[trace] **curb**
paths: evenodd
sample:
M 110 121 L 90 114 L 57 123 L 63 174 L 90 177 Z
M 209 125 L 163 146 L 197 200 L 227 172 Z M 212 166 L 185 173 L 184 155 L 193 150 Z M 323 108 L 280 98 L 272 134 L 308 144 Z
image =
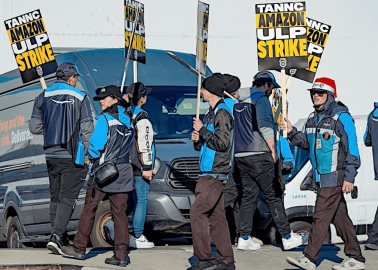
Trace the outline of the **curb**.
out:
M 77 265 L 61 264 L 42 264 L 28 265 L 24 265 L 18 264 L 20 265 L 0 265 L 0 270 L 110 270 L 110 268 L 95 267 L 81 266 Z

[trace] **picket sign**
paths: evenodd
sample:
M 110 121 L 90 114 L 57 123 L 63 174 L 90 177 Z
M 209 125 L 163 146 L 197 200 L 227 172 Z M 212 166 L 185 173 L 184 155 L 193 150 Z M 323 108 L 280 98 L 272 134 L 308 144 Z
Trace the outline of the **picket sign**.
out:
M 198 75 L 199 76 L 201 76 L 201 79 L 206 77 L 196 69 L 186 62 L 181 58 L 175 54 L 171 51 L 167 51 L 167 54 L 175 60 L 177 61 L 192 72 Z M 224 95 L 228 96 L 228 97 L 233 99 L 234 100 L 238 100 L 226 91 L 224 91 Z
M 197 97 L 196 115 L 196 119 L 199 119 L 200 109 L 200 99 L 201 83 L 201 77 L 202 77 L 200 73 L 198 75 L 198 82 Z
M 122 93 L 124 86 L 126 77 L 128 66 L 129 61 L 130 57 L 131 49 L 135 32 L 136 27 L 139 17 L 139 9 L 136 14 L 136 16 L 134 22 L 132 34 L 130 43 L 128 49 L 125 64 L 123 76 L 120 90 Z M 135 79 L 135 73 L 134 75 L 134 81 Z M 134 62 L 136 62 L 135 60 Z
M 201 79 L 202 78 L 201 74 L 205 75 L 206 71 L 207 51 L 208 32 L 209 10 L 209 4 L 204 3 L 198 0 L 197 21 L 197 31 L 196 54 L 196 68 L 199 72 L 198 77 L 197 100 L 196 119 L 199 119 L 200 107 L 200 101 Z
M 47 88 L 45 80 L 43 76 L 55 73 L 57 68 L 57 64 L 47 32 L 43 18 L 39 9 L 5 20 L 4 23 L 8 38 L 14 54 L 23 83 L 27 83 L 37 79 L 39 79 L 43 89 Z
M 137 68 L 138 63 L 137 61 L 133 61 L 133 81 L 135 84 L 138 80 L 137 77 L 138 79 Z

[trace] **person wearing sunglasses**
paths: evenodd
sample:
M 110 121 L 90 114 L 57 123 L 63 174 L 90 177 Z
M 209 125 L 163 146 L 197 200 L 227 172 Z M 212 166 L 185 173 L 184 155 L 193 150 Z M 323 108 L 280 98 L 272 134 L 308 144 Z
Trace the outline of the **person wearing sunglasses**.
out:
M 287 257 L 288 262 L 303 269 L 315 269 L 318 255 L 331 223 L 335 225 L 337 232 L 345 243 L 344 251 L 347 257 L 342 263 L 333 266 L 334 270 L 349 269 L 365 269 L 365 259 L 362 254 L 356 235 L 355 229 L 349 216 L 345 199 L 343 194 L 352 192 L 357 171 L 360 166 L 360 160 L 354 121 L 347 108 L 344 104 L 336 100 L 336 82 L 330 78 L 324 77 L 316 79 L 310 91 L 310 96 L 315 110 L 310 114 L 302 132 L 298 131 L 288 120 L 282 121 L 281 128 L 287 129 L 290 142 L 302 148 L 309 150 L 310 159 L 317 186 L 317 196 L 313 218 L 312 227 L 308 243 L 303 255 L 296 258 Z

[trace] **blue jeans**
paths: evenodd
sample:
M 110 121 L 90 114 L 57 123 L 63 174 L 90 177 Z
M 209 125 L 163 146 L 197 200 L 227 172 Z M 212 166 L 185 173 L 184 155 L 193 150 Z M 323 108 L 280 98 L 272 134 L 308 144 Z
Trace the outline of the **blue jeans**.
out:
M 143 233 L 146 216 L 147 212 L 148 200 L 148 195 L 150 186 L 150 182 L 148 180 L 144 180 L 141 176 L 135 176 L 134 179 L 135 183 L 134 198 L 133 224 L 134 233 L 136 238 L 139 238 Z

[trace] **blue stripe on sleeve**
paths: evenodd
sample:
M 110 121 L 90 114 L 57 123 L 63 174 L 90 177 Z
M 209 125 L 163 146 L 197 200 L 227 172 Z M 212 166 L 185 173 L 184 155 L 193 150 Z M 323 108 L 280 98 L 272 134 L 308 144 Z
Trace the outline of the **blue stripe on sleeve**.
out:
M 96 159 L 101 157 L 101 153 L 104 149 L 107 142 L 108 124 L 106 120 L 104 115 L 100 115 L 98 118 L 95 128 L 90 140 L 90 145 L 88 149 L 88 153 L 92 158 Z
M 348 138 L 348 144 L 349 154 L 350 154 L 359 158 L 359 152 L 358 148 L 356 131 L 353 119 L 352 118 L 349 113 L 342 113 L 339 118 L 339 119 L 343 125 L 343 126 Z

